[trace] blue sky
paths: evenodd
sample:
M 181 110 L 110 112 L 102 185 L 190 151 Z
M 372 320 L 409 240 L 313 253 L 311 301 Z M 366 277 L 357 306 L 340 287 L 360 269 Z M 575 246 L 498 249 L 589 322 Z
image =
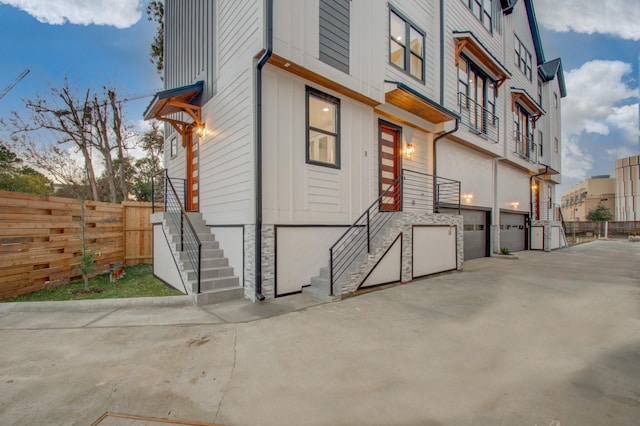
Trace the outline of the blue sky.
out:
M 638 90 L 640 50 L 640 7 L 636 0 L 534 0 L 546 59 L 562 58 L 569 95 L 562 101 L 563 119 L 563 183 L 556 197 L 558 202 L 563 190 L 585 178 L 598 174 L 613 174 L 615 158 L 640 153 L 638 123 Z M 162 87 L 162 83 L 149 59 L 149 46 L 155 30 L 154 24 L 147 21 L 144 9 L 146 2 L 135 0 L 0 0 L 0 90 L 7 86 L 27 67 L 31 73 L 0 101 L 0 117 L 7 117 L 10 110 L 21 110 L 21 98 L 30 98 L 36 93 L 46 94 L 50 85 L 60 87 L 66 75 L 76 87 L 98 90 L 104 85 L 115 86 L 121 96 L 155 92 Z M 139 121 L 150 97 L 127 103 L 127 117 L 134 122 Z

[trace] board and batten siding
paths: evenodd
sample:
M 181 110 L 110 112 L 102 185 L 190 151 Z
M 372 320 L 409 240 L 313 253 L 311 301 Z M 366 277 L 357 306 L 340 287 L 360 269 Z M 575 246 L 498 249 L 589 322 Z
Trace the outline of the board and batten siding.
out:
M 324 62 L 348 74 L 349 70 L 350 12 L 350 0 L 320 0 L 319 15 L 319 59 Z
M 469 148 L 459 144 L 449 142 L 445 139 L 438 143 L 438 175 L 451 179 L 457 180 L 461 182 L 461 203 L 465 205 L 487 207 L 492 207 L 494 204 L 493 192 L 494 186 L 493 182 L 494 166 L 493 160 L 489 157 Z M 468 201 L 464 199 L 463 194 L 472 194 L 472 198 Z
M 333 0 L 337 3 L 349 3 L 349 14 L 348 37 L 348 70 L 341 69 L 323 60 L 327 57 L 321 55 L 321 45 L 327 33 L 321 30 L 320 20 L 323 14 L 320 0 L 277 0 L 274 4 L 273 52 L 277 55 L 378 102 L 382 102 L 384 98 L 384 48 L 384 39 L 380 28 L 386 21 L 384 15 L 385 3 L 379 0 L 372 1 L 368 0 Z
M 373 200 L 370 196 L 374 179 L 371 163 L 375 158 L 372 154 L 377 148 L 377 132 L 372 108 L 268 65 L 263 72 L 264 86 L 263 193 L 264 223 L 285 224 L 324 224 L 343 225 L 352 223 Z M 340 99 L 341 128 L 340 134 L 341 169 L 306 164 L 306 123 L 305 119 L 306 103 L 305 89 L 307 85 Z
M 507 210 L 520 211 L 524 213 L 528 212 L 530 208 L 529 175 L 514 167 L 508 164 L 500 161 L 498 169 L 498 190 L 497 194 L 498 200 L 498 208 Z M 514 203 L 518 203 L 516 206 Z
M 218 69 L 221 78 L 233 78 L 248 68 L 252 67 L 254 56 L 258 54 L 263 47 L 262 32 L 263 25 L 262 10 L 262 1 L 218 0 L 218 26 L 219 26 L 217 47 L 219 51 Z M 221 80 L 220 85 L 225 84 Z
M 205 80 L 203 103 L 215 95 L 216 68 L 214 65 L 216 61 L 215 39 L 216 6 L 219 2 L 207 0 L 189 0 L 188 2 L 175 0 L 165 0 L 165 35 L 164 44 L 165 50 L 164 67 L 165 88 L 170 89 L 188 85 L 200 80 Z

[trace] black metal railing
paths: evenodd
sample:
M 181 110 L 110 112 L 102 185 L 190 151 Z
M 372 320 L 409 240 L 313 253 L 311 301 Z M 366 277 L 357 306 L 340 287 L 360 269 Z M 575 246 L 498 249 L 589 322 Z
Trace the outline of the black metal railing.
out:
M 186 180 L 178 178 L 170 178 L 165 170 L 163 174 L 162 185 L 162 199 L 161 197 L 162 208 L 168 223 L 178 234 L 179 240 L 179 251 L 186 253 L 187 258 L 191 264 L 196 275 L 197 285 L 197 293 L 200 293 L 201 273 L 202 244 L 190 220 L 184 207 L 185 196 L 186 192 Z M 156 212 L 156 208 L 160 206 L 160 201 L 156 202 L 157 192 L 161 185 L 156 185 L 154 178 L 154 184 L 152 184 L 152 211 Z
M 523 133 L 516 131 L 514 135 L 515 145 L 515 152 L 522 157 L 532 162 L 537 162 L 537 144 L 533 140 L 533 138 Z
M 456 207 L 460 213 L 460 182 L 423 173 L 407 170 L 402 170 L 400 175 L 365 211 L 336 242 L 330 249 L 330 295 L 334 294 L 334 284 L 348 272 L 350 267 L 357 258 L 365 254 L 371 253 L 372 242 L 393 216 L 395 212 L 404 211 L 425 211 L 431 213 L 437 213 L 441 206 Z
M 476 102 L 464 93 L 459 92 L 458 96 L 459 112 L 462 124 L 469 128 L 470 131 L 483 136 L 489 140 L 496 143 L 500 142 L 500 133 L 499 118 L 490 110 Z

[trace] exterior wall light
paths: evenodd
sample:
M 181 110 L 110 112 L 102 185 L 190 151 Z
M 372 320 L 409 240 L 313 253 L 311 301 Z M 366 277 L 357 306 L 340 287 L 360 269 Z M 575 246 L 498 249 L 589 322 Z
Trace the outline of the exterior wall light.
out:
M 202 124 L 196 126 L 196 134 L 197 134 L 199 138 L 203 138 L 206 136 L 207 130 L 206 132 L 206 127 L 204 123 L 200 123 Z
M 405 150 L 405 154 L 407 157 L 411 157 L 415 152 L 415 148 L 414 148 L 413 144 L 410 143 L 406 145 Z
M 473 199 L 473 194 L 471 193 L 464 193 L 462 196 L 466 203 L 471 203 Z
M 515 201 L 510 203 L 511 207 L 515 208 L 513 209 L 518 209 L 520 204 L 518 201 Z

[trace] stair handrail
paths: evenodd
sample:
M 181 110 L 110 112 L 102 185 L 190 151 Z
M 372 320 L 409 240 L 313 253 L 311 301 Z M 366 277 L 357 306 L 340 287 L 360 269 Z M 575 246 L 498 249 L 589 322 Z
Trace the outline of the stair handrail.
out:
M 371 249 L 371 240 L 376 236 L 377 232 L 382 229 L 380 222 L 376 223 L 376 231 L 372 235 L 371 216 L 371 210 L 382 205 L 383 198 L 392 196 L 394 200 L 393 206 L 398 208 L 398 210 L 389 210 L 384 212 L 391 213 L 402 210 L 402 183 L 404 175 L 402 170 L 400 174 L 388 187 L 356 220 L 340 237 L 330 248 L 330 295 L 333 296 L 333 287 L 334 283 L 346 270 L 341 271 L 338 275 L 334 275 L 335 269 L 336 259 L 334 259 L 334 255 L 337 248 L 347 236 L 351 234 L 354 229 L 363 227 L 358 224 L 366 218 L 366 240 L 367 252 L 370 253 Z M 398 184 L 399 189 L 395 189 Z M 394 191 L 393 195 L 390 191 Z M 388 218 L 383 222 L 387 222 Z
M 195 269 L 197 281 L 197 293 L 201 293 L 201 270 L 202 248 L 202 244 L 188 215 L 172 182 L 172 179 L 165 172 L 165 202 L 164 211 L 168 213 L 177 213 L 169 211 L 170 199 L 172 195 L 175 200 L 171 203 L 176 203 L 179 208 L 180 218 L 180 224 L 174 223 L 180 234 L 180 251 L 185 251 L 191 264 L 196 266 Z M 194 249 L 189 249 L 189 244 L 185 245 L 185 231 L 187 231 L 187 239 L 193 239 L 192 245 L 197 248 L 197 253 Z

